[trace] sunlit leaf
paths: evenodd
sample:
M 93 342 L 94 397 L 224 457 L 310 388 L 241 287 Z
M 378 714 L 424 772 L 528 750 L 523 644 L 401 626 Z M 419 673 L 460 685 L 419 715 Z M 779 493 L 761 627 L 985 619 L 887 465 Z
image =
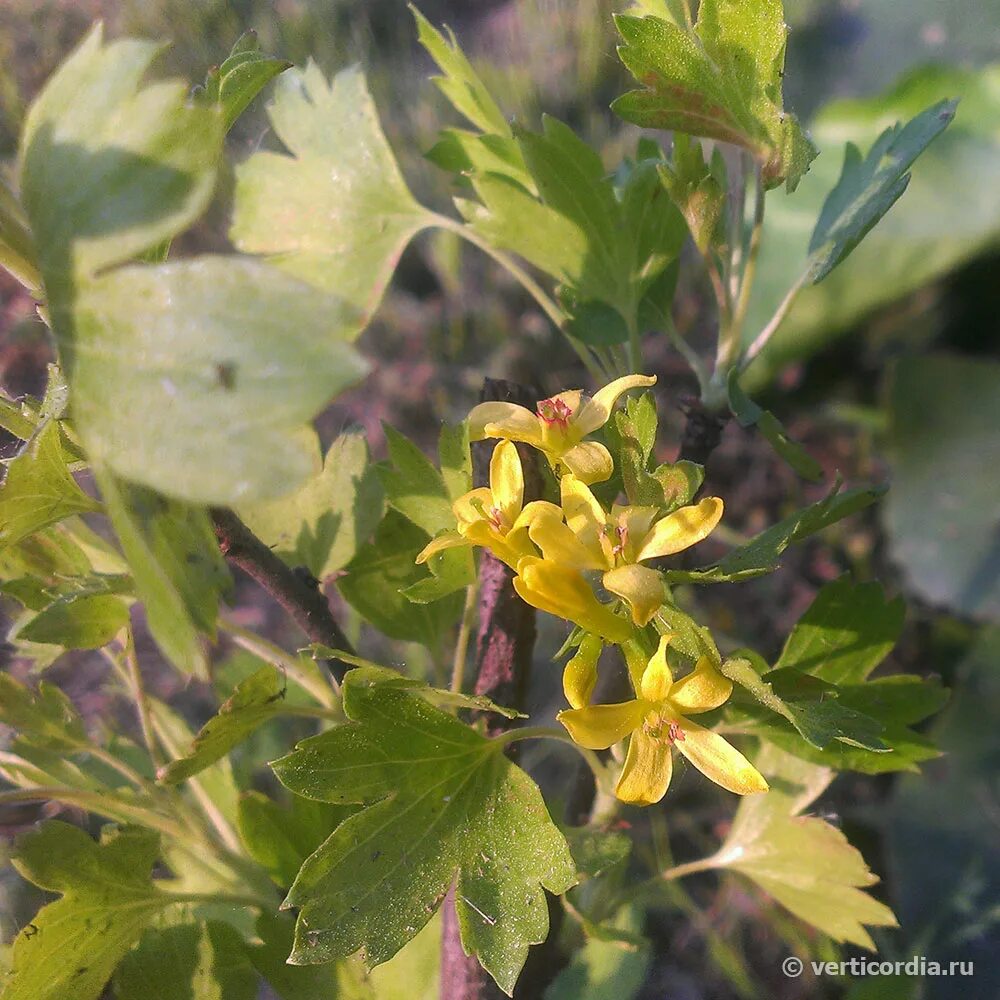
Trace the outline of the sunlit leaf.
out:
M 390 959 L 429 919 L 457 875 L 456 903 L 464 948 L 475 954 L 505 992 L 511 992 L 531 943 L 543 940 L 549 928 L 543 887 L 558 894 L 573 884 L 577 876 L 565 841 L 549 818 L 537 786 L 502 754 L 502 744 L 487 739 L 403 689 L 371 679 L 361 667 L 347 675 L 344 707 L 353 723 L 309 740 L 273 766 L 277 775 L 292 791 L 323 801 L 360 803 L 366 808 L 340 825 L 327 842 L 305 863 L 287 900 L 300 909 L 292 962 L 309 964 L 346 956 L 362 949 L 368 966 Z

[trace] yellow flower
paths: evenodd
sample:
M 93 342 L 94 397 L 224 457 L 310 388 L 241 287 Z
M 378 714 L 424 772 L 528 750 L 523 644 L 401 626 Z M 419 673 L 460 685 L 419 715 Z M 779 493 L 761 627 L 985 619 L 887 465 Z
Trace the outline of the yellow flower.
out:
M 456 531 L 445 532 L 435 537 L 417 556 L 416 563 L 423 563 L 436 553 L 453 547 L 479 545 L 487 548 L 498 558 L 515 570 L 521 558 L 536 553 L 528 538 L 528 526 L 540 508 L 551 508 L 555 506 L 540 501 L 523 506 L 524 483 L 522 466 L 515 445 L 505 439 L 495 447 L 490 464 L 490 487 L 477 488 L 457 499 L 452 509 L 458 523 Z
M 601 389 L 592 397 L 587 397 L 579 390 L 569 390 L 538 402 L 535 413 L 520 405 L 506 402 L 485 402 L 474 407 L 469 416 L 470 436 L 472 441 L 493 437 L 529 443 L 543 452 L 558 475 L 564 467 L 585 483 L 603 482 L 611 476 L 613 469 L 612 457 L 604 446 L 596 442 L 584 442 L 583 438 L 606 424 L 619 397 L 629 389 L 656 384 L 655 376 L 632 375 L 617 379 Z
M 718 734 L 691 721 L 686 716 L 709 711 L 722 705 L 732 693 L 732 682 L 725 678 L 706 656 L 701 658 L 692 672 L 675 682 L 665 655 L 670 636 L 662 636 L 659 646 L 640 677 L 637 698 L 624 704 L 592 705 L 563 711 L 557 716 L 577 744 L 593 750 L 606 749 L 630 735 L 626 760 L 616 788 L 617 798 L 633 804 L 648 805 L 661 801 L 671 781 L 674 747 L 708 778 L 737 795 L 768 791 L 766 780 L 743 755 Z
M 586 485 L 574 476 L 564 476 L 561 481 L 563 522 L 553 504 L 536 511 L 529 529 L 530 539 L 540 548 L 545 559 L 581 571 L 594 570 L 602 572 L 603 587 L 629 603 L 634 623 L 645 626 L 663 603 L 664 591 L 660 573 L 639 564 L 644 561 L 677 553 L 704 539 L 716 527 L 723 513 L 723 501 L 711 496 L 657 520 L 658 508 L 614 505 L 609 516 Z

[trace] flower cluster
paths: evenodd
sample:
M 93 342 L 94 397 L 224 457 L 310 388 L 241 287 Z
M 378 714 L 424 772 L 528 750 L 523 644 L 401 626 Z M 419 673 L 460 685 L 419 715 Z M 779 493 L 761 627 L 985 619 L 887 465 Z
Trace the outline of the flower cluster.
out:
M 644 654 L 645 628 L 664 604 L 666 593 L 660 572 L 645 563 L 680 552 L 707 537 L 721 520 L 724 503 L 714 496 L 669 512 L 657 507 L 613 504 L 608 511 L 589 487 L 609 480 L 614 470 L 612 456 L 601 443 L 583 439 L 606 424 L 619 397 L 630 389 L 654 385 L 655 377 L 636 375 L 617 379 L 589 398 L 573 389 L 539 402 L 535 412 L 513 403 L 493 402 L 476 405 L 469 418 L 471 440 L 500 439 L 492 455 L 489 486 L 472 490 L 453 504 L 458 529 L 436 536 L 418 556 L 418 563 L 447 548 L 482 545 L 515 571 L 514 588 L 526 603 L 577 624 L 583 637 L 564 674 L 564 689 L 571 707 L 558 716 L 576 743 L 591 749 L 607 749 L 629 736 L 629 748 L 615 794 L 629 803 L 648 804 L 661 800 L 671 779 L 673 747 L 713 781 L 740 795 L 768 788 L 753 766 L 717 733 L 691 722 L 686 716 L 720 707 L 730 696 L 733 685 L 706 656 L 699 660 L 693 671 L 675 682 L 666 657 L 671 635 L 663 635 L 651 659 Z M 590 705 L 603 642 L 621 645 L 637 698 L 619 705 Z M 524 473 L 514 442 L 528 443 L 544 454 L 558 480 L 559 504 L 544 500 L 524 503 Z

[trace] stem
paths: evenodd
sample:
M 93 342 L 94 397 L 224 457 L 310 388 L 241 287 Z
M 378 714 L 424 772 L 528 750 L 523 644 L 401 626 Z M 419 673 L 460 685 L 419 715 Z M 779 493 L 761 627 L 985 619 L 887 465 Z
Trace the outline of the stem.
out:
M 168 896 L 171 902 L 182 903 L 204 903 L 250 907 L 265 910 L 273 909 L 272 900 L 259 898 L 253 895 L 236 893 L 217 893 L 209 892 L 177 893 L 167 892 L 163 894 Z
M 709 382 L 709 377 L 706 367 L 699 356 L 684 339 L 676 328 L 671 317 L 663 315 L 663 328 L 675 349 L 680 353 L 696 376 L 701 394 L 705 396 Z
M 753 228 L 751 232 L 747 262 L 741 278 L 738 298 L 733 317 L 734 340 L 738 346 L 741 340 L 743 327 L 748 310 L 762 241 L 765 203 L 765 193 L 763 187 L 761 171 L 758 167 L 755 172 L 754 219 Z
M 595 752 L 579 745 L 572 740 L 567 733 L 553 727 L 535 726 L 533 727 L 524 727 L 502 733 L 494 738 L 497 743 L 504 746 L 517 741 L 529 739 L 546 739 L 553 740 L 571 747 L 579 753 L 593 773 L 599 787 L 607 781 L 607 770 Z
M 236 645 L 282 670 L 289 678 L 315 698 L 326 709 L 339 709 L 338 692 L 331 686 L 337 683 L 330 674 L 330 686 L 323 682 L 320 677 L 311 675 L 304 671 L 296 658 L 260 635 L 237 624 L 224 616 L 219 623 L 220 628 L 228 634 Z
M 745 353 L 740 369 L 744 371 L 762 350 L 783 322 L 803 287 L 805 282 L 804 273 L 789 290 L 771 319 L 758 335 Z
M 642 358 L 640 338 L 636 319 L 635 310 L 632 310 L 628 323 L 628 363 L 632 372 L 638 372 L 642 370 Z
M 567 316 L 525 269 L 520 266 L 512 257 L 500 250 L 483 238 L 471 227 L 447 216 L 434 213 L 433 222 L 440 227 L 456 234 L 482 251 L 507 270 L 522 286 L 536 302 L 557 329 L 562 332 L 581 361 L 595 380 L 601 382 L 605 380 L 605 376 L 585 347 L 568 333 L 565 326 Z
M 132 689 L 139 717 L 141 729 L 146 747 L 155 769 L 159 769 L 163 765 L 164 761 L 159 751 L 147 697 L 137 657 L 132 633 L 130 629 L 126 633 L 124 647 L 124 655 L 128 671 L 127 678 Z
M 661 880 L 673 881 L 695 873 L 714 869 L 719 866 L 717 856 L 713 855 L 708 857 L 674 866 L 664 871 L 657 877 Z
M 463 690 L 465 668 L 472 629 L 476 616 L 476 610 L 478 594 L 478 576 L 477 579 L 466 588 L 466 597 L 454 653 L 450 688 L 452 692 L 459 693 Z
M 138 788 L 144 791 L 149 792 L 155 789 L 154 785 L 126 763 L 118 758 L 110 751 L 105 748 L 92 745 L 87 745 L 80 748 L 81 752 L 87 753 L 94 759 L 100 761 L 117 772 Z
M 312 584 L 284 563 L 276 554 L 254 535 L 230 509 L 212 508 L 211 514 L 220 548 L 230 562 L 242 569 L 271 595 L 293 619 L 312 642 L 353 653 L 353 647 L 334 618 L 327 599 L 317 585 Z M 327 660 L 327 664 L 337 681 L 341 681 L 348 667 L 340 660 Z

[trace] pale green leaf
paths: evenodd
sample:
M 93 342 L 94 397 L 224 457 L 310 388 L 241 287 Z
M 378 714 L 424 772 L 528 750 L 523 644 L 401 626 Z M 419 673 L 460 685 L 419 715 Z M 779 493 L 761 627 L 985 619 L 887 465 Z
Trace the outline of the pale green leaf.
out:
M 774 187 L 786 181 L 793 190 L 817 153 L 793 115 L 783 112 L 781 86 L 787 32 L 781 0 L 701 0 L 696 26 L 690 27 L 654 16 L 617 15 L 616 23 L 624 43 L 619 49 L 620 59 L 645 89 L 632 91 L 617 99 L 611 107 L 622 117 L 643 127 L 665 129 L 733 143 L 749 150 L 759 160 L 765 187 Z
M 53 820 L 20 839 L 12 863 L 25 878 L 44 889 L 62 894 L 62 898 L 43 907 L 20 933 L 13 946 L 11 971 L 1 996 L 5 1000 L 97 1000 L 115 968 L 157 913 L 170 903 L 170 898 L 154 889 L 150 874 L 159 852 L 158 835 L 146 829 L 133 826 L 107 830 L 100 843 L 95 843 L 83 830 Z
M 138 597 L 144 604 L 150 631 L 164 654 L 183 672 L 205 675 L 207 664 L 199 633 L 214 635 L 219 595 L 230 586 L 230 579 L 206 511 L 162 496 L 143 487 L 129 485 L 105 469 L 95 467 L 95 476 L 111 521 L 131 569 Z
M 769 781 L 772 790 L 765 795 L 746 796 L 740 804 L 725 842 L 712 859 L 715 867 L 732 869 L 747 877 L 795 915 L 837 941 L 875 950 L 866 926 L 898 926 L 890 909 L 863 890 L 878 882 L 858 852 L 839 829 L 818 818 L 801 814 L 832 781 L 833 771 L 804 762 L 766 745 L 754 762 Z
M 19 163 L 21 197 L 30 223 L 58 335 L 66 335 L 69 326 L 59 313 L 72 294 L 74 275 L 87 274 L 133 258 L 190 225 L 204 210 L 213 192 L 222 148 L 222 117 L 217 111 L 188 104 L 187 87 L 182 81 L 159 81 L 140 89 L 141 82 L 161 46 L 154 43 L 127 39 L 104 44 L 102 27 L 97 24 L 50 79 L 28 112 L 22 136 Z
M 42 278 L 38 269 L 37 258 L 27 220 L 17 199 L 4 180 L 0 177 L 0 265 L 11 274 L 29 291 L 37 293 L 42 286 Z
M 260 151 L 238 168 L 231 239 L 244 252 L 267 255 L 282 269 L 351 303 L 361 314 L 352 331 L 359 332 L 377 307 L 401 253 L 415 234 L 432 223 L 432 216 L 412 198 L 380 126 L 377 113 L 359 67 L 344 69 L 330 83 L 312 62 L 304 71 L 292 70 L 278 78 L 275 98 L 268 113 L 274 131 L 291 155 Z
M 230 698 L 222 704 L 217 714 L 202 727 L 185 756 L 172 761 L 161 769 L 157 776 L 161 783 L 174 784 L 184 781 L 224 757 L 259 727 L 284 711 L 285 683 L 273 667 L 263 667 L 238 685 Z
M 366 808 L 344 822 L 303 867 L 286 901 L 300 910 L 292 961 L 310 964 L 347 956 L 363 948 L 366 964 L 373 966 L 388 960 L 429 920 L 457 874 L 456 905 L 464 948 L 478 958 L 502 988 L 510 995 L 531 943 L 543 941 L 549 928 L 543 887 L 560 894 L 575 882 L 576 874 L 566 842 L 551 821 L 535 783 L 504 757 L 501 743 L 489 740 L 405 690 L 366 679 L 364 671 L 351 671 L 345 682 L 345 710 L 353 723 L 309 740 L 273 766 L 281 781 L 299 794 L 333 803 L 357 802 Z
M 274 498 L 309 476 L 313 458 L 301 428 L 339 391 L 363 377 L 368 365 L 342 340 L 349 310 L 341 303 L 259 262 L 240 258 L 207 256 L 181 262 L 118 269 L 81 287 L 76 309 L 72 387 L 75 425 L 92 459 L 110 465 L 117 473 L 171 495 L 196 502 L 226 504 Z
M 67 467 L 61 439 L 61 430 L 57 421 L 48 421 L 8 465 L 6 476 L 0 490 L 0 547 L 12 545 L 34 533 L 72 515 L 99 510 L 99 505 L 78 486 Z
M 275 500 L 239 507 L 240 517 L 256 535 L 290 565 L 306 567 L 320 581 L 345 566 L 374 531 L 384 513 L 383 491 L 374 465 L 370 464 L 367 442 L 360 432 L 347 432 L 333 441 L 324 459 L 320 457 L 318 439 L 310 432 L 314 457 L 314 474 L 295 492 Z
M 119 632 L 129 624 L 128 603 L 113 595 L 84 593 L 59 597 L 18 629 L 17 638 L 36 643 L 52 644 L 71 649 L 97 649 L 112 641 Z

